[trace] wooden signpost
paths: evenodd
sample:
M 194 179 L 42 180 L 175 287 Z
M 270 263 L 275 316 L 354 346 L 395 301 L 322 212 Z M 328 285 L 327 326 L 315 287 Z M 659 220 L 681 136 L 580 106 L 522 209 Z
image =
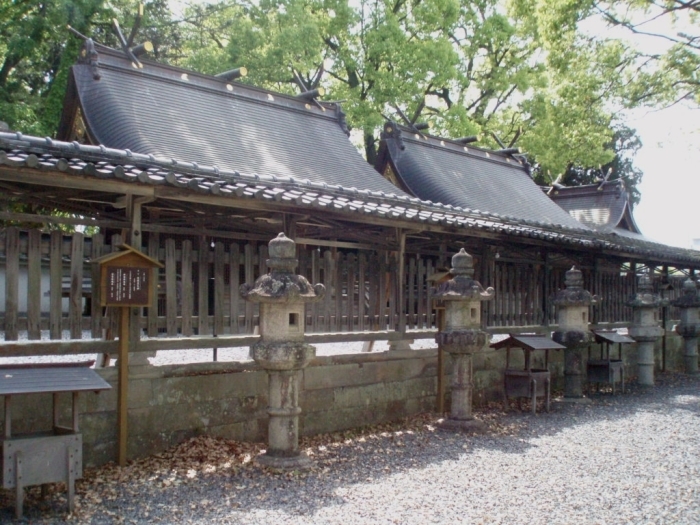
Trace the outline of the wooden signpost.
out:
M 125 466 L 127 457 L 128 364 L 130 323 L 130 308 L 151 306 L 156 283 L 152 279 L 154 268 L 162 268 L 163 264 L 147 256 L 128 245 L 123 244 L 120 251 L 97 258 L 91 261 L 100 265 L 100 306 L 113 306 L 120 307 L 120 321 L 118 367 L 118 402 L 117 415 L 118 437 L 118 451 L 117 458 L 119 466 Z

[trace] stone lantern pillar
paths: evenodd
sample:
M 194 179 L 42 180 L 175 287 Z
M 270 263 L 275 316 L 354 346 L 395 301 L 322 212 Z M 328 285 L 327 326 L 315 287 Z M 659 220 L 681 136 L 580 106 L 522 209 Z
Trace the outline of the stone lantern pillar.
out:
M 558 329 L 551 335 L 554 341 L 565 346 L 565 359 L 564 366 L 565 384 L 564 399 L 570 401 L 583 399 L 582 378 L 582 357 L 583 349 L 592 341 L 594 336 L 588 329 L 589 319 L 589 306 L 597 303 L 599 299 L 583 288 L 583 279 L 582 272 L 574 267 L 565 273 L 565 288 L 557 292 L 554 297 L 553 302 L 558 308 Z
M 700 334 L 700 300 L 696 283 L 693 280 L 689 279 L 684 282 L 683 289 L 683 294 L 678 299 L 671 301 L 671 305 L 678 307 L 680 310 L 680 322 L 676 327 L 676 332 L 683 337 L 684 343 L 684 352 L 685 370 L 687 374 L 698 374 L 698 337 Z
M 629 329 L 629 335 L 637 342 L 638 352 L 638 381 L 641 386 L 654 386 L 654 368 L 655 364 L 654 353 L 654 345 L 657 339 L 663 335 L 664 329 L 659 326 L 658 308 L 668 305 L 668 300 L 661 298 L 660 294 L 654 293 L 651 280 L 648 274 L 643 274 L 638 277 L 637 293 L 633 294 L 626 304 L 633 308 L 633 322 Z
M 442 428 L 466 431 L 479 431 L 484 425 L 472 416 L 472 397 L 473 385 L 472 354 L 484 351 L 487 341 L 487 333 L 481 330 L 481 301 L 492 299 L 494 295 L 493 287 L 484 290 L 479 282 L 473 280 L 473 257 L 462 249 L 452 257 L 451 279 L 439 285 L 433 292 L 434 298 L 445 302 L 445 329 L 437 335 L 436 340 L 441 347 L 452 356 L 453 368 L 451 387 L 451 407 L 450 416 L 442 424 Z
M 295 242 L 281 233 L 269 243 L 269 258 L 267 262 L 271 273 L 260 276 L 253 286 L 245 284 L 240 287 L 241 296 L 246 300 L 259 303 L 259 315 L 260 341 L 251 346 L 250 353 L 257 364 L 267 371 L 269 378 L 269 399 L 268 450 L 257 459 L 261 464 L 276 468 L 306 468 L 312 463 L 307 456 L 299 450 L 298 437 L 298 421 L 301 410 L 298 401 L 300 371 L 315 357 L 315 348 L 304 343 L 305 319 L 304 304 L 324 297 L 325 289 L 320 283 L 312 287 L 305 277 L 293 273 L 297 265 Z

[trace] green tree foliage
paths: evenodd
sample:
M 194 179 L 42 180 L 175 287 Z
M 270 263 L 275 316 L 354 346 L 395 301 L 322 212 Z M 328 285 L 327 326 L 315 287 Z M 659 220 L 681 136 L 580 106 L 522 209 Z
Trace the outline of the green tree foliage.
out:
M 558 182 L 566 186 L 577 186 L 597 183 L 605 179 L 610 180 L 622 179 L 630 195 L 630 202 L 632 206 L 639 203 L 641 195 L 637 188 L 643 174 L 640 169 L 634 166 L 633 159 L 636 152 L 643 146 L 635 130 L 624 125 L 619 125 L 615 129 L 612 139 L 606 146 L 615 153 L 613 159 L 609 162 L 594 168 L 571 164 L 558 178 Z M 534 179 L 539 183 L 545 185 L 551 181 L 538 170 Z
M 621 94 L 627 106 L 648 105 L 668 105 L 684 100 L 697 104 L 700 100 L 700 2 L 693 0 L 617 0 L 613 1 L 535 0 L 511 0 L 512 9 L 533 29 L 541 46 L 553 51 L 563 50 L 586 35 L 585 40 L 591 43 L 614 43 L 625 48 L 624 58 L 620 63 L 618 78 L 622 80 L 625 88 Z
M 212 74 L 246 65 L 250 75 L 242 81 L 290 93 L 321 87 L 326 90 L 325 100 L 340 100 L 370 162 L 376 154 L 378 134 L 385 117 L 431 123 L 431 133 L 448 137 L 479 134 L 485 147 L 520 146 L 544 175 L 561 173 L 571 166 L 594 166 L 614 161 L 612 108 L 624 102 L 633 88 L 627 72 L 639 55 L 617 41 L 588 38 L 577 27 L 596 7 L 592 2 L 503 0 L 357 0 L 224 0 L 191 4 L 176 16 L 167 0 L 150 0 L 139 28 L 140 41 L 147 39 L 155 44 L 155 59 Z M 27 133 L 52 134 L 60 114 L 68 66 L 73 63 L 80 42 L 64 30 L 67 22 L 104 45 L 118 46 L 111 20 L 117 17 L 126 33 L 134 22 L 135 1 L 63 0 L 52 3 L 0 1 L 0 60 L 0 119 Z
M 308 89 L 323 85 L 328 99 L 342 100 L 351 126 L 360 130 L 366 158 L 372 162 L 376 153 L 378 131 L 385 116 L 398 119 L 399 110 L 412 121 L 426 121 L 433 126 L 432 133 L 451 137 L 480 134 L 486 146 L 498 147 L 494 134 L 507 146 L 520 146 L 548 172 L 558 173 L 568 166 L 607 163 L 615 156 L 607 146 L 612 136 L 610 104 L 614 102 L 620 79 L 613 74 L 621 49 L 614 46 L 569 47 L 553 61 L 539 39 L 537 24 L 516 22 L 517 8 L 510 12 L 501 0 L 458 2 L 454 0 L 364 0 L 350 4 L 341 0 L 267 0 L 261 1 L 225 0 L 221 3 L 192 8 L 184 18 L 189 21 L 189 57 L 181 64 L 211 73 L 230 67 L 246 66 L 249 70 L 248 82 L 287 92 L 298 92 L 300 79 Z
M 48 1 L 28 0 L 22 1 L 0 0 L 0 120 L 7 122 L 11 128 L 38 135 L 54 135 L 60 115 L 68 76 L 68 69 L 75 61 L 82 42 L 68 32 L 67 25 L 103 44 L 118 46 L 112 27 L 112 18 L 118 19 L 126 29 L 130 28 L 137 11 L 136 2 L 124 0 L 108 2 L 104 0 L 56 0 Z M 166 59 L 178 53 L 180 44 L 178 25 L 173 22 L 166 0 L 154 0 L 146 3 L 146 15 L 139 33 L 144 40 L 150 38 L 156 43 L 156 53 Z

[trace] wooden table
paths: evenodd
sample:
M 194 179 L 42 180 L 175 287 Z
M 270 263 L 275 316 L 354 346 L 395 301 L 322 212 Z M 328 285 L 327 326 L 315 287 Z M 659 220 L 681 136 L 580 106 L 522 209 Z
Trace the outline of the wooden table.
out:
M 21 519 L 23 511 L 23 492 L 25 486 L 62 482 L 67 484 L 69 512 L 74 512 L 74 482 L 82 476 L 82 436 L 79 432 L 77 402 L 79 393 L 85 391 L 98 391 L 110 389 L 110 385 L 89 366 L 93 362 L 41 365 L 16 365 L 0 366 L 0 396 L 4 396 L 4 426 L 1 463 L 2 487 L 8 489 L 14 488 L 16 493 L 16 517 Z M 53 426 L 46 431 L 12 436 L 12 418 L 11 412 L 13 395 L 52 393 Z M 58 396 L 62 393 L 70 393 L 72 397 L 72 421 L 69 427 L 59 425 Z
M 494 349 L 506 348 L 506 367 L 504 371 L 504 403 L 510 397 L 519 399 L 524 398 L 532 399 L 532 413 L 536 415 L 536 407 L 537 397 L 544 397 L 546 410 L 549 411 L 551 392 L 551 376 L 548 366 L 549 350 L 557 350 L 564 349 L 564 346 L 553 341 L 547 336 L 534 334 L 510 334 L 507 339 L 490 345 Z M 524 365 L 523 369 L 510 368 L 510 352 L 512 348 L 521 348 L 524 353 Z M 533 368 L 531 361 L 531 355 L 533 351 L 541 351 L 545 351 L 544 368 Z
M 587 362 L 587 372 L 588 390 L 590 391 L 591 384 L 596 384 L 598 388 L 601 383 L 612 384 L 612 393 L 615 394 L 615 384 L 620 381 L 622 391 L 624 394 L 624 385 L 625 379 L 624 366 L 622 356 L 622 344 L 636 342 L 631 337 L 618 333 L 614 330 L 594 330 L 595 342 L 601 345 L 600 359 L 593 359 L 590 355 L 591 350 L 589 345 L 589 358 Z M 618 359 L 611 358 L 610 351 L 610 345 L 618 343 L 619 354 Z

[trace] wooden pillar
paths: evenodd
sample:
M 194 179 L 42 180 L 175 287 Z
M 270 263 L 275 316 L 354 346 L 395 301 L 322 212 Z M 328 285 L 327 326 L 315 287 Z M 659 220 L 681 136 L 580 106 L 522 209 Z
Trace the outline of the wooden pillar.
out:
M 405 249 L 406 239 L 406 233 L 401 229 L 397 229 L 397 239 L 399 244 L 399 248 L 397 260 L 398 266 L 398 284 L 397 288 L 398 302 L 398 309 L 399 317 L 398 328 L 400 333 L 405 334 L 406 330 L 406 318 L 407 314 L 406 301 L 406 281 L 405 277 L 406 273 Z
M 551 291 L 550 286 L 551 266 L 549 260 L 549 253 L 546 249 L 542 251 L 543 267 L 542 296 L 543 321 L 542 322 L 543 326 L 549 326 L 550 300 Z
M 128 433 L 127 425 L 128 413 L 128 375 L 130 319 L 130 311 L 134 308 L 122 307 L 121 309 L 120 324 L 118 370 L 118 408 L 117 412 L 118 442 L 118 464 L 121 466 L 126 466 Z

